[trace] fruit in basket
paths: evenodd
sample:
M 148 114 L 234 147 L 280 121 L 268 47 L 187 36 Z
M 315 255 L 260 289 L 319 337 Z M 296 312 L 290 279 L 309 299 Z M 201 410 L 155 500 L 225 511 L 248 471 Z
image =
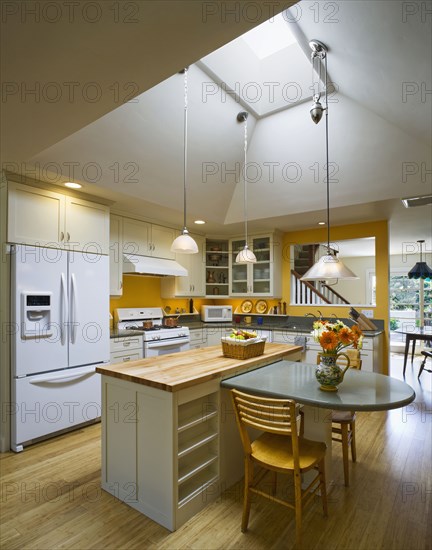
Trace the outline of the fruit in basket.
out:
M 246 340 L 254 338 L 258 337 L 256 333 L 252 331 L 239 330 L 235 330 L 233 329 L 229 337 L 229 338 L 237 340 Z

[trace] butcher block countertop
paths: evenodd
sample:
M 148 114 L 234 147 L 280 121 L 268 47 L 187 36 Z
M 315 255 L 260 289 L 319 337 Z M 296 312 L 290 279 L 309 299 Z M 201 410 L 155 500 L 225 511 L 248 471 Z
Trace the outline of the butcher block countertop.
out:
M 182 352 L 143 359 L 129 362 L 97 367 L 95 371 L 103 375 L 153 387 L 170 392 L 176 391 L 218 378 L 222 379 L 249 370 L 270 364 L 292 354 L 302 350 L 301 346 L 282 344 L 267 343 L 263 355 L 243 360 L 223 357 L 221 345 L 195 349 Z

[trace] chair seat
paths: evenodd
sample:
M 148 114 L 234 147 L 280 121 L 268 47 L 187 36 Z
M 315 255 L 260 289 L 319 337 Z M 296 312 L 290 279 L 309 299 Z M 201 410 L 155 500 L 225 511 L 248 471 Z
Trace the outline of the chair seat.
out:
M 279 471 L 294 469 L 294 462 L 292 448 L 291 438 L 278 434 L 273 434 L 267 432 L 263 434 L 251 444 L 253 459 L 267 466 L 269 466 Z M 311 468 L 320 460 L 325 456 L 326 448 L 325 443 L 308 440 L 301 437 L 299 439 L 299 461 L 300 469 L 305 471 Z
M 349 411 L 332 411 L 332 422 L 343 423 L 351 423 L 355 421 L 356 417 L 356 416 L 355 412 Z

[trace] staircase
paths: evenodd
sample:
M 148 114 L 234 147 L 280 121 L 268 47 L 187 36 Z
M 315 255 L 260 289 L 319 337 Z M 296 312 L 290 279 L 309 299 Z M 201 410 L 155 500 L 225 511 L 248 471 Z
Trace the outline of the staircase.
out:
M 310 245 L 295 245 L 294 252 L 294 269 L 299 275 L 303 276 L 307 271 L 315 262 L 315 254 L 319 247 L 319 244 L 312 244 Z
M 347 300 L 330 286 L 323 281 L 300 281 L 302 275 L 294 270 L 291 270 L 291 305 L 315 305 L 338 304 L 349 304 L 349 301 Z

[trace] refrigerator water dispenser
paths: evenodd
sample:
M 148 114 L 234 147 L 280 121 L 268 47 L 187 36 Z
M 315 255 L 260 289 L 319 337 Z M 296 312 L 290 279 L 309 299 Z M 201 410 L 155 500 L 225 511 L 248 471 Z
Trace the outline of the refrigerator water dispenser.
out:
M 52 292 L 42 292 L 38 293 L 22 292 L 21 297 L 22 313 L 21 336 L 23 339 L 34 338 L 45 338 L 52 335 L 51 318 L 51 312 Z

